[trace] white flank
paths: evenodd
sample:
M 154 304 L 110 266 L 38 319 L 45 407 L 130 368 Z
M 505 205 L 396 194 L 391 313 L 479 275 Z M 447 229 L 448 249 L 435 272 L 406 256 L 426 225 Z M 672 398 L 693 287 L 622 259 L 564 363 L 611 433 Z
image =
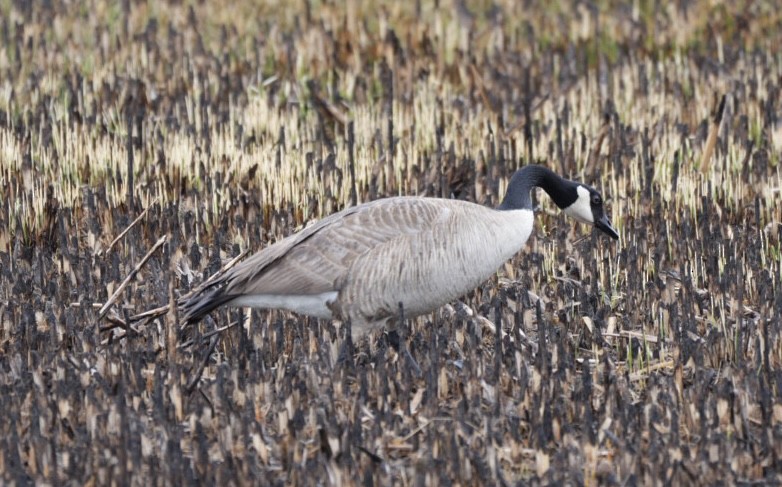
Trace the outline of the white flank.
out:
M 312 316 L 317 318 L 328 319 L 332 319 L 332 313 L 328 306 L 331 303 L 337 298 L 337 291 L 313 295 L 247 295 L 238 297 L 228 303 L 228 305 L 236 307 L 245 307 L 269 309 L 284 309 L 305 315 Z

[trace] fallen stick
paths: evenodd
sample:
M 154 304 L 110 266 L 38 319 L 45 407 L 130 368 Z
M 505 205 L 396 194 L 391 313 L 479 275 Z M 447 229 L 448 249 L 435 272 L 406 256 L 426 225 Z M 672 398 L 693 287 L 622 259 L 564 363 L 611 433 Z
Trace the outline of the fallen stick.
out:
M 584 174 L 586 174 L 586 168 L 595 167 L 601 152 L 604 141 L 611 128 L 611 121 L 610 117 L 607 113 L 604 117 L 603 123 L 597 135 L 596 141 L 588 155 L 587 161 L 583 170 Z
M 205 333 L 201 336 L 201 339 L 211 338 L 211 337 L 231 328 L 232 328 L 241 323 L 241 321 L 235 321 L 226 326 L 220 327 L 209 332 Z M 189 347 L 195 344 L 195 340 L 189 340 L 177 346 L 177 348 L 182 349 Z
M 133 315 L 128 318 L 128 322 L 133 322 L 142 320 L 146 318 L 156 318 L 163 315 L 167 313 L 169 309 L 169 304 L 163 306 L 145 311 L 144 312 Z
M 202 284 L 197 288 L 184 295 L 179 297 L 178 302 L 181 302 L 192 296 L 195 292 L 204 287 L 222 275 L 231 268 L 237 264 L 249 251 L 248 249 L 233 258 L 218 271 L 213 274 Z M 165 303 L 164 305 L 156 308 L 149 309 L 140 313 L 138 313 L 128 318 L 128 323 L 132 323 L 136 321 L 140 321 L 149 318 L 153 319 L 165 315 L 171 306 Z M 80 303 L 72 303 L 71 306 L 78 306 Z
M 663 369 L 669 368 L 673 368 L 675 364 L 674 360 L 667 360 L 667 361 L 656 363 L 643 368 L 643 369 L 636 372 L 631 373 L 629 376 L 630 381 L 633 382 L 639 381 L 648 378 L 650 373 Z
M 127 331 L 129 327 L 128 323 L 123 320 L 115 314 L 114 316 L 110 315 L 105 318 L 111 324 L 102 326 L 99 329 L 100 332 L 111 331 L 117 328 L 121 328 Z
M 153 206 L 158 201 L 157 197 L 150 205 L 145 208 L 137 218 L 122 232 L 109 244 L 107 248 L 98 253 L 100 255 L 104 255 L 108 253 L 114 245 L 128 233 L 146 214 L 151 206 Z
M 128 275 L 123 281 L 118 288 L 106 302 L 99 311 L 98 320 L 102 319 L 110 308 L 116 301 L 122 292 L 151 257 L 153 253 L 163 245 L 167 241 L 167 236 L 163 235 Z
M 715 148 L 720 127 L 723 117 L 726 101 L 726 95 L 723 95 L 716 111 L 713 116 L 708 137 L 706 143 L 700 164 L 701 172 L 706 174 L 710 168 L 711 158 Z
M 116 335 L 112 333 L 108 335 L 108 337 L 101 341 L 101 345 L 105 346 L 110 344 L 115 341 L 119 341 L 129 337 L 131 333 L 135 336 L 142 334 L 139 330 L 149 325 L 151 320 L 146 320 L 138 325 L 138 327 L 128 324 L 128 328 L 124 330 L 123 334 Z M 111 331 L 110 329 L 108 330 L 101 329 L 101 331 Z M 116 328 L 121 326 L 117 326 Z
M 188 395 L 191 394 L 199 382 L 205 368 L 208 363 L 211 356 L 215 349 L 218 342 L 218 336 L 213 336 L 208 349 L 201 362 L 196 372 L 187 385 L 186 384 L 185 390 Z

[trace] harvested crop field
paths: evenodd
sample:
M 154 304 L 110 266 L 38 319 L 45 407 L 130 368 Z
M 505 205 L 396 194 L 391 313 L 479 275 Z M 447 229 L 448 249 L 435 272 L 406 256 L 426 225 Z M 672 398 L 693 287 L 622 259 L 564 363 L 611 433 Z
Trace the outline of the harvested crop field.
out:
M 454 485 L 568 484 L 645 485 L 776 484 L 782 482 L 782 14 L 774 1 L 614 1 L 264 2 L 83 0 L 71 2 L 0 1 L 0 455 L 0 483 L 66 485 Z M 562 215 L 541 191 L 533 236 L 524 249 L 474 292 L 432 314 L 408 321 L 398 334 L 377 333 L 346 355 L 344 326 L 273 310 L 221 309 L 181 332 L 175 302 L 221 269 L 326 215 L 354 204 L 392 195 L 447 197 L 496 206 L 516 168 L 535 162 L 600 189 L 621 239 L 616 242 Z M 419 376 L 395 347 L 399 339 L 421 367 Z

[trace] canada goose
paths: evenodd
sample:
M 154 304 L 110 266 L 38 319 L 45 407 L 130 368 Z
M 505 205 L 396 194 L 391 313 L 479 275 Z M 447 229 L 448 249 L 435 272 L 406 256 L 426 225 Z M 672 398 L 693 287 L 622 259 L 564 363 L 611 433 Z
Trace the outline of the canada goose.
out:
M 344 209 L 264 249 L 196 292 L 183 303 L 184 323 L 194 322 L 221 305 L 262 308 L 280 308 L 315 317 L 350 322 L 354 339 L 397 318 L 400 302 L 407 317 L 413 317 L 430 312 L 477 287 L 524 246 L 533 229 L 533 211 L 530 193 L 534 187 L 541 187 L 565 213 L 582 222 L 593 225 L 616 240 L 618 235 L 604 211 L 602 196 L 593 188 L 561 177 L 543 166 L 527 165 L 513 175 L 501 205 L 496 209 L 465 201 L 423 197 L 391 197 Z

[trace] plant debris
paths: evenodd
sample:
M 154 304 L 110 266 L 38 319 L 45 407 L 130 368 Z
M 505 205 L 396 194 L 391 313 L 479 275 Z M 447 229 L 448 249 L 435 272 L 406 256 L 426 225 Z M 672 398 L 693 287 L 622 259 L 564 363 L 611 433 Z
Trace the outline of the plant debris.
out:
M 304 485 L 715 484 L 782 483 L 782 176 L 782 62 L 782 13 L 773 2 L 510 2 L 232 2 L 77 2 L 1 2 L 0 11 L 0 280 L 0 479 L 3 484 Z M 534 235 L 521 253 L 465 299 L 407 323 L 399 337 L 375 334 L 369 343 L 346 344 L 344 326 L 277 311 L 220 309 L 196 326 L 181 330 L 175 302 L 228 264 L 351 204 L 399 194 L 466 199 L 495 207 L 517 167 L 534 161 L 601 189 L 621 240 L 603 242 L 588 228 L 565 218 L 541 197 Z

